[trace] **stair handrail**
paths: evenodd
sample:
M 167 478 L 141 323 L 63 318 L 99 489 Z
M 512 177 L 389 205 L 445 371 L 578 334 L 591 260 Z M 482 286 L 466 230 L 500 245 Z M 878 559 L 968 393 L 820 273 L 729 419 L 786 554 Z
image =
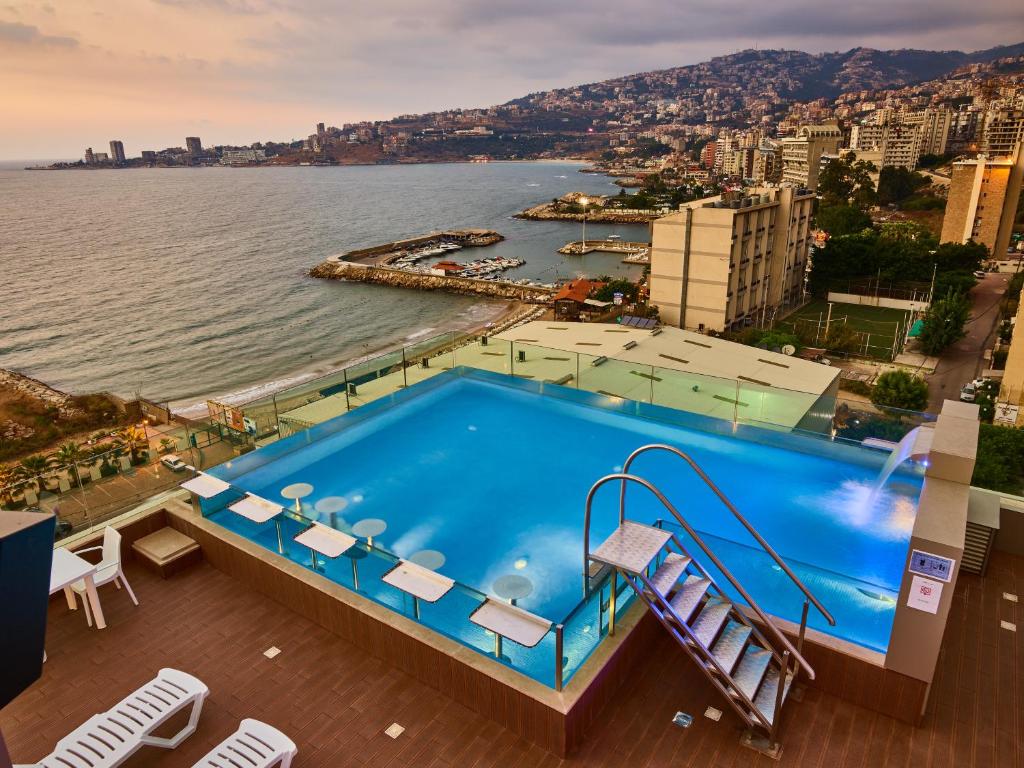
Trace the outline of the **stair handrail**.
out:
M 739 511 L 703 470 L 692 457 L 679 449 L 666 444 L 649 444 L 634 450 L 623 464 L 622 472 L 628 475 L 630 465 L 639 455 L 652 450 L 662 450 L 667 451 L 683 459 L 715 494 L 725 506 L 752 536 L 828 622 L 830 626 L 835 626 L 836 621 L 832 615 L 803 583 L 771 546 Z M 624 521 L 626 482 L 622 481 L 620 492 L 620 524 Z
M 617 480 L 623 483 L 630 482 L 638 483 L 649 490 L 676 519 L 751 608 L 779 643 L 787 649 L 806 672 L 811 680 L 815 679 L 814 669 L 762 609 L 707 545 L 700 536 L 660 491 L 649 481 L 639 476 L 622 473 L 613 473 L 600 478 L 589 490 L 586 501 L 585 513 L 583 574 L 588 572 L 590 556 L 589 543 L 589 532 L 593 498 L 597 490 L 605 484 Z M 781 665 L 781 655 L 773 646 L 770 651 Z

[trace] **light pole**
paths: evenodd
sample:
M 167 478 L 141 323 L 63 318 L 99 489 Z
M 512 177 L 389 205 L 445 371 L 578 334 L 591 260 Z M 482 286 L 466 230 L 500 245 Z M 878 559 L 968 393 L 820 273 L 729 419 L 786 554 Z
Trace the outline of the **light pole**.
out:
M 586 224 L 587 206 L 590 202 L 588 198 L 584 196 L 579 198 L 579 204 L 583 207 L 582 230 L 582 240 L 581 255 L 585 255 L 586 243 Z

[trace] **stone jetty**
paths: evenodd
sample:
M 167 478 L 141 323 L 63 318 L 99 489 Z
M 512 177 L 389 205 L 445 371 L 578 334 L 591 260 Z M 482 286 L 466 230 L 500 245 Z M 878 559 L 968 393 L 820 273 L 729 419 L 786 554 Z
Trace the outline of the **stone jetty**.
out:
M 439 291 L 458 294 L 538 302 L 548 302 L 556 290 L 537 286 L 521 285 L 509 282 L 428 274 L 345 261 L 338 257 L 333 257 L 313 268 L 309 274 L 315 278 L 345 280 L 397 287 L 431 291 Z

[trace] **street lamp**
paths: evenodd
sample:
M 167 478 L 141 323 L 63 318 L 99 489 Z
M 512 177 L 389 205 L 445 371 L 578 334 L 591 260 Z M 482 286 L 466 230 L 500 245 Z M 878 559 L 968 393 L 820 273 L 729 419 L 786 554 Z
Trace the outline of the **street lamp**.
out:
M 584 254 L 586 246 L 586 224 L 587 206 L 590 202 L 587 197 L 584 196 L 579 198 L 579 204 L 583 207 L 582 230 L 582 240 L 581 255 Z

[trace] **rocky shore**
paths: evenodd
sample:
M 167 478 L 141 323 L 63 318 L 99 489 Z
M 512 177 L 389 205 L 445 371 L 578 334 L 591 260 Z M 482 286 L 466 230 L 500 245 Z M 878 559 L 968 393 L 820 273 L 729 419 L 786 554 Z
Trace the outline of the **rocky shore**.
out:
M 548 302 L 555 290 L 534 286 L 523 286 L 495 280 L 486 280 L 425 274 L 354 263 L 340 260 L 334 261 L 329 260 L 318 265 L 309 272 L 310 276 L 323 279 L 347 280 L 403 288 L 432 291 L 441 291 L 455 294 L 539 302 Z
M 83 415 L 82 411 L 73 405 L 70 395 L 55 389 L 37 380 L 19 373 L 5 369 L 0 369 L 0 392 L 7 393 L 11 395 L 24 395 L 40 401 L 49 406 L 56 407 L 63 417 L 73 417 Z
M 653 211 L 649 213 L 643 213 L 636 211 L 598 210 L 590 210 L 585 217 L 588 222 L 630 223 L 648 223 L 661 215 Z M 555 210 L 551 201 L 530 208 L 516 214 L 514 218 L 535 220 L 583 221 L 583 214 L 579 213 Z

